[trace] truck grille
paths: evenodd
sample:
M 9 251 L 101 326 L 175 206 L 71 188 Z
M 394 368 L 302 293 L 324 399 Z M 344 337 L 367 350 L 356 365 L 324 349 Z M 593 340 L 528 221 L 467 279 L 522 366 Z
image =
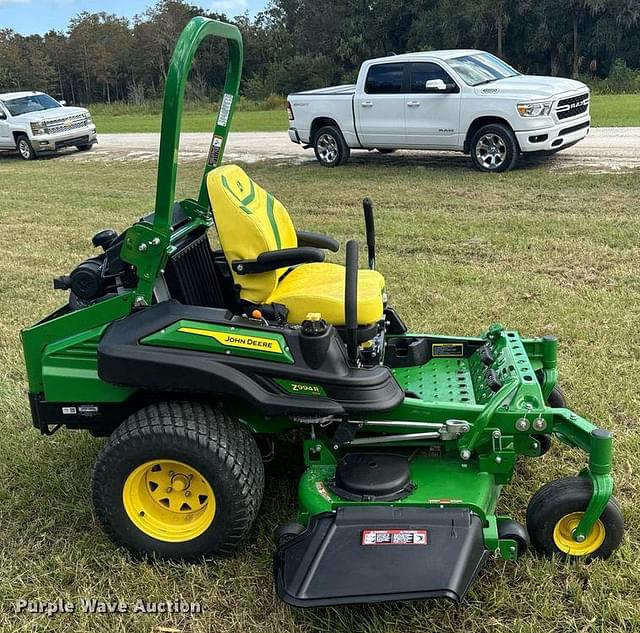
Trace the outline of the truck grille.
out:
M 79 114 L 51 120 L 46 122 L 47 133 L 53 134 L 65 132 L 85 127 L 87 123 L 87 116 L 84 114 Z
M 559 101 L 556 107 L 556 112 L 558 119 L 562 120 L 582 114 L 588 110 L 589 106 L 589 93 L 576 96 L 565 99 Z

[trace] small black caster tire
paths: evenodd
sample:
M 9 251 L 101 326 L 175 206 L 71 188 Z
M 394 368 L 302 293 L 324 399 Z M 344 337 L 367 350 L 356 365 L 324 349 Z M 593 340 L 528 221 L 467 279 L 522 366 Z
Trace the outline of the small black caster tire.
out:
M 305 531 L 306 527 L 297 522 L 293 521 L 280 525 L 274 532 L 274 538 L 276 547 L 281 547 Z
M 560 387 L 556 385 L 552 391 L 547 399 L 547 403 L 549 407 L 556 408 L 567 408 L 566 399 L 563 391 Z
M 498 524 L 498 532 L 499 538 L 503 539 L 514 540 L 517 544 L 517 559 L 521 558 L 527 551 L 530 545 L 530 540 L 526 528 L 521 524 L 512 520 L 506 520 L 508 521 L 503 521 Z
M 532 434 L 531 437 L 538 445 L 536 456 L 540 457 L 546 454 L 550 449 L 552 445 L 552 439 L 550 435 L 542 434 Z
M 607 559 L 621 543 L 624 532 L 624 519 L 617 501 L 612 496 L 592 531 L 581 544 L 571 538 L 572 531 L 576 528 L 592 496 L 592 484 L 590 480 L 577 477 L 569 477 L 551 481 L 540 488 L 531 499 L 527 509 L 526 524 L 533 548 L 544 556 L 556 555 L 566 559 Z

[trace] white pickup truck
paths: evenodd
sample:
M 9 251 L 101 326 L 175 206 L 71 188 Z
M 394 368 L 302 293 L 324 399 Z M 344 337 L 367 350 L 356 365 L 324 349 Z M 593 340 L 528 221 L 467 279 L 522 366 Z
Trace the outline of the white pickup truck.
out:
M 0 93 L 0 150 L 17 150 L 20 157 L 25 160 L 31 160 L 42 154 L 55 152 L 64 147 L 74 146 L 81 151 L 90 149 L 97 141 L 96 130 L 88 110 L 80 107 L 68 107 L 65 102 L 59 102 L 43 92 L 30 91 L 26 92 Z
M 400 149 L 427 149 L 460 151 L 470 155 L 475 167 L 486 172 L 502 172 L 513 168 L 522 153 L 553 153 L 576 143 L 588 134 L 590 126 L 589 102 L 591 93 L 586 85 L 578 81 L 562 78 L 523 75 L 492 54 L 477 50 L 448 50 L 412 53 L 369 60 L 362 64 L 356 84 L 300 92 L 288 95 L 289 135 L 292 141 L 314 149 L 317 159 L 323 166 L 332 167 L 343 164 L 349 157 L 351 149 L 377 150 L 384 153 Z

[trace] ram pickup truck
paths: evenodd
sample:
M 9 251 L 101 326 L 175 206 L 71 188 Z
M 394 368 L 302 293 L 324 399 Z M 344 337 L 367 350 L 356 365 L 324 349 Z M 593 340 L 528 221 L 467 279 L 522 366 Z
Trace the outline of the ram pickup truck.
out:
M 84 108 L 67 106 L 64 101 L 57 101 L 45 93 L 34 91 L 24 92 L 0 93 L 0 150 L 17 150 L 20 157 L 25 160 L 31 160 L 40 155 L 57 151 L 65 147 L 74 146 L 81 151 L 88 150 L 97 142 L 96 129 L 89 112 Z
M 288 95 L 289 135 L 291 140 L 315 151 L 316 159 L 325 167 L 335 167 L 347 161 L 351 149 L 377 150 L 384 153 L 400 149 L 426 149 L 459 151 L 469 155 L 477 169 L 487 172 L 501 172 L 514 168 L 521 154 L 534 152 L 551 154 L 575 144 L 588 134 L 590 126 L 589 88 L 581 82 L 563 78 L 523 75 L 493 54 L 477 50 L 445 50 L 405 54 L 369 60 L 362 64 L 356 84 L 300 92 Z

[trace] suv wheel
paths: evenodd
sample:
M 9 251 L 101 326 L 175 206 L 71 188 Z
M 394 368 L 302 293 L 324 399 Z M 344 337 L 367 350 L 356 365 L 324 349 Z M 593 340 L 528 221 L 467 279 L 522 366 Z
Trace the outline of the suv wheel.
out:
M 36 155 L 30 142 L 26 135 L 20 135 L 17 139 L 17 145 L 18 153 L 21 159 L 26 160 L 31 160 L 35 159 Z
M 481 171 L 496 173 L 508 171 L 514 168 L 517 162 L 519 150 L 516 138 L 512 131 L 508 126 L 496 123 L 483 126 L 476 131 L 471 140 L 470 147 L 470 153 L 474 166 Z
M 350 149 L 346 143 L 339 129 L 335 126 L 324 126 L 317 131 L 313 143 L 315 155 L 319 163 L 326 167 L 333 167 L 338 166 L 344 163 L 348 160 L 350 153 Z

